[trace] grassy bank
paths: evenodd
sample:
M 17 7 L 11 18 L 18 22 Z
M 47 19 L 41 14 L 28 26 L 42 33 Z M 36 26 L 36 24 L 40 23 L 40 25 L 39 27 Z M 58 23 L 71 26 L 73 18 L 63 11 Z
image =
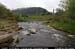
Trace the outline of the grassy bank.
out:
M 64 20 L 62 21 L 57 21 L 49 20 L 51 21 L 47 21 L 45 24 L 49 25 L 55 28 L 56 29 L 64 31 L 71 34 L 75 34 L 75 21 L 70 21 L 64 22 Z
M 9 20 L 6 20 L 0 19 L 0 35 L 3 35 L 9 33 L 14 33 L 12 32 L 17 31 L 21 28 L 19 27 L 18 26 L 16 23 Z
M 50 19 L 49 18 L 49 16 L 48 15 L 40 16 L 42 15 L 38 16 L 31 16 L 27 17 L 23 16 L 22 17 L 18 17 L 17 21 L 24 22 L 36 21 L 42 21 Z

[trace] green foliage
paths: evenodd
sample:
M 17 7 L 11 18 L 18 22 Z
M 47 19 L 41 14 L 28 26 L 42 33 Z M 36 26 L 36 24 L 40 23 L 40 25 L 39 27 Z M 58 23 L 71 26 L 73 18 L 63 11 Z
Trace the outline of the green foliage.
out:
M 75 19 L 75 0 L 62 0 L 63 5 L 62 3 L 61 5 L 63 6 L 60 7 L 63 7 L 64 10 L 65 8 L 65 12 L 68 18 L 73 19 Z
M 69 33 L 74 34 L 75 34 L 74 31 L 75 33 L 75 22 L 66 22 L 66 23 L 63 21 L 50 21 L 52 22 L 48 23 L 49 25 L 53 26 L 58 29 L 69 32 Z
M 6 28 L 6 26 L 8 26 L 13 23 L 16 23 L 16 18 L 14 14 L 2 4 L 0 4 L 0 30 Z
M 67 10 L 68 8 L 68 0 L 60 0 L 60 4 L 59 5 L 63 10 Z
M 25 22 L 27 20 L 25 20 L 27 16 L 28 18 L 28 16 L 20 14 L 16 13 L 18 14 L 14 14 L 16 15 L 16 21 L 21 22 Z
M 40 16 L 26 16 L 18 15 L 16 16 L 17 20 L 17 21 L 24 22 L 28 21 L 26 22 L 33 21 L 43 21 L 51 19 L 50 18 L 49 19 L 50 15 L 46 15 Z
M 4 6 L 5 5 L 0 4 L 0 19 L 5 19 L 14 21 L 15 19 L 15 15 L 8 9 Z
M 68 7 L 69 5 L 68 10 L 68 15 L 71 19 L 75 19 L 75 0 L 68 0 L 69 2 Z
M 61 30 L 64 30 L 69 32 L 73 34 L 75 34 L 75 0 L 61 0 L 61 4 L 59 5 L 63 8 L 57 9 L 56 16 L 55 17 L 51 17 L 53 18 L 47 22 L 51 22 L 47 24 L 51 24 L 49 25 L 53 26 Z M 61 11 L 61 9 L 62 9 L 62 10 Z M 62 13 L 63 13 L 63 14 L 62 15 Z
M 62 9 L 58 8 L 57 7 L 55 15 L 59 16 L 62 15 L 63 15 L 64 11 Z

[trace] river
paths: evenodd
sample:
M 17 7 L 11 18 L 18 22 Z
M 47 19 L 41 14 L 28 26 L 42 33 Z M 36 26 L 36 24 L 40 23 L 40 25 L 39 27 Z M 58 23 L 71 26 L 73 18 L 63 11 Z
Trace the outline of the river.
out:
M 23 28 L 18 35 L 19 39 L 19 42 L 14 44 L 16 47 L 74 47 L 75 45 L 75 40 L 74 35 L 71 35 L 66 33 L 62 31 L 57 30 L 51 27 L 47 27 L 47 25 L 42 24 L 44 23 L 38 22 L 19 22 L 19 24 L 18 22 L 19 26 Z M 34 34 L 26 35 L 30 33 L 29 30 L 29 29 L 33 29 L 32 28 L 36 29 L 36 30 L 35 34 Z M 14 42 L 13 41 L 13 43 L 14 43 Z

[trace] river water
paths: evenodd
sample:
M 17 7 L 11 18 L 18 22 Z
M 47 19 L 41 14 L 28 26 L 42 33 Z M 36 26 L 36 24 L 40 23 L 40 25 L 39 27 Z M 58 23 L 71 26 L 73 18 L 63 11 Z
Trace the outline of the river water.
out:
M 14 44 L 16 47 L 74 47 L 75 45 L 75 40 L 74 35 L 71 35 L 66 33 L 62 31 L 57 30 L 51 27 L 47 27 L 47 26 L 40 22 L 19 22 L 19 24 L 18 22 L 19 26 L 23 28 L 18 35 L 19 39 L 19 42 Z M 29 30 L 29 29 L 33 29 L 32 28 L 36 29 L 36 30 L 35 34 L 34 34 L 26 35 L 30 33 Z

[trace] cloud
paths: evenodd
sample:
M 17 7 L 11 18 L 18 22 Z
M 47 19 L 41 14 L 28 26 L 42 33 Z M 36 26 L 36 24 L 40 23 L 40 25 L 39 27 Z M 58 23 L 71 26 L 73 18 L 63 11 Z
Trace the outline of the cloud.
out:
M 7 6 L 9 9 L 13 9 L 20 8 L 25 7 L 23 8 L 30 7 L 42 7 L 50 11 L 52 11 L 52 9 L 56 9 L 58 6 L 60 0 L 0 0 L 0 2 Z

